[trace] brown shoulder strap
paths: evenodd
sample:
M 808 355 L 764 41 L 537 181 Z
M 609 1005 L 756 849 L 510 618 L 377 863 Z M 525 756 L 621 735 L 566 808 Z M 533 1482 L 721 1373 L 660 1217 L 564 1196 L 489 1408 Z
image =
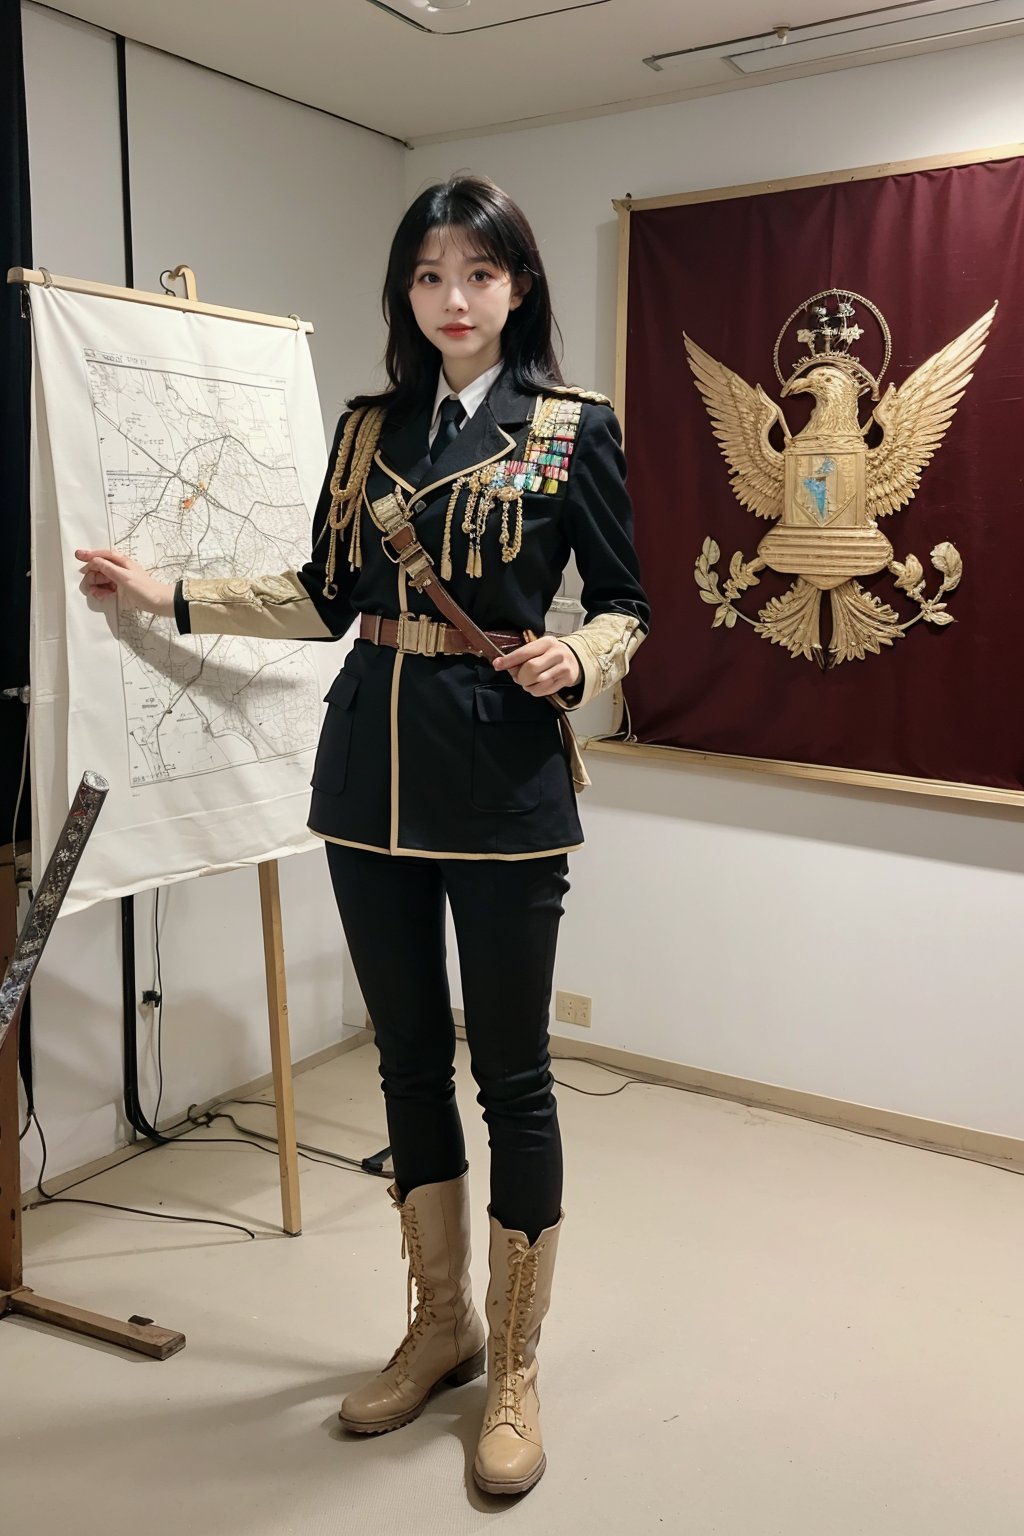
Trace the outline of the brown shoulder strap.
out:
M 375 520 L 385 530 L 384 541 L 395 553 L 397 560 L 418 592 L 425 593 L 435 606 L 460 632 L 476 651 L 492 660 L 504 653 L 464 611 L 437 576 L 432 559 L 419 542 L 401 499 L 393 493 L 373 502 L 372 509 Z
M 372 502 L 373 517 L 384 531 L 383 541 L 394 550 L 397 560 L 418 592 L 425 593 L 439 611 L 453 624 L 476 651 L 493 661 L 504 653 L 465 612 L 436 575 L 433 561 L 419 542 L 399 495 L 393 493 Z M 556 712 L 575 790 L 578 794 L 591 783 L 570 721 L 562 705 L 552 696 L 545 696 Z

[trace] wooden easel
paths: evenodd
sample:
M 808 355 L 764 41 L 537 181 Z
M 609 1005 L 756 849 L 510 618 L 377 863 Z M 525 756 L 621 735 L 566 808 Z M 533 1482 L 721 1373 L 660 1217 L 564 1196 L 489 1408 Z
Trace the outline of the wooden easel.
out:
M 12 1027 L 0 1052 L 0 1318 L 7 1312 L 30 1316 L 164 1360 L 185 1345 L 184 1336 L 143 1320 L 124 1323 L 40 1297 L 23 1285 L 21 1219 L 17 1030 Z M 283 1231 L 294 1236 L 302 1232 L 278 863 L 274 859 L 258 865 L 273 1080 L 276 1112 Z M 44 285 L 84 293 L 309 332 L 314 328 L 297 316 L 280 317 L 201 303 L 197 298 L 194 272 L 181 265 L 161 275 L 184 282 L 187 297 L 181 299 L 168 290 L 161 294 L 53 275 L 46 271 L 12 267 L 8 272 L 8 283 Z M 0 977 L 4 973 L 17 937 L 17 886 L 14 847 L 0 849 Z
M 258 865 L 273 1080 L 276 1115 L 283 1230 L 290 1236 L 301 1234 L 301 1217 L 293 1090 L 278 865 L 275 859 Z
M 6 1314 L 26 1316 L 164 1360 L 185 1346 L 185 1335 L 150 1322 L 117 1320 L 41 1296 L 24 1285 L 18 1099 L 18 1030 L 13 1026 L 0 1049 L 0 1319 Z M 280 1174 L 283 1230 L 290 1236 L 301 1233 L 301 1218 L 278 867 L 276 860 L 258 865 Z M 0 847 L 0 977 L 6 972 L 17 938 L 17 893 L 15 847 Z
M 68 884 L 108 789 L 106 781 L 94 774 L 85 774 L 67 818 L 59 847 L 48 865 L 18 944 L 16 850 L 11 844 L 0 850 L 0 956 L 5 984 L 0 1022 L 0 1315 L 25 1316 L 163 1360 L 185 1347 L 185 1336 L 137 1316 L 123 1322 L 40 1295 L 23 1283 L 22 1254 L 19 1127 L 17 1081 L 19 1025 L 28 987 L 63 900 Z

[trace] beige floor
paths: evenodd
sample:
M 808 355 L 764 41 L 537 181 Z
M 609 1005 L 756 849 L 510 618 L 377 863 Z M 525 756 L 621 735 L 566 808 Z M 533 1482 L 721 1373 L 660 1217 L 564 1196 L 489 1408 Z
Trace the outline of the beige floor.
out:
M 0 1529 L 4 1536 L 309 1536 L 483 1532 L 689 1533 L 705 1536 L 1018 1536 L 1024 1527 L 1024 1177 L 673 1090 L 643 1085 L 606 1099 L 560 1093 L 568 1154 L 566 1225 L 555 1299 L 540 1353 L 550 1470 L 526 1500 L 509 1504 L 478 1495 L 468 1477 L 484 1387 L 479 1381 L 435 1399 L 415 1425 L 371 1441 L 347 1440 L 334 1429 L 340 1395 L 391 1351 L 404 1326 L 404 1269 L 384 1184 L 309 1163 L 303 1166 L 304 1236 L 288 1240 L 275 1231 L 276 1173 L 272 1158 L 249 1148 L 165 1149 L 103 1174 L 82 1194 L 249 1222 L 259 1240 L 207 1227 L 175 1226 L 68 1205 L 31 1213 L 26 1220 L 27 1281 L 40 1291 L 123 1316 L 138 1311 L 188 1332 L 188 1349 L 165 1364 L 138 1359 L 18 1320 L 0 1323 Z M 384 1142 L 372 1047 L 361 1047 L 297 1079 L 302 1139 L 363 1156 Z M 477 1286 L 485 1288 L 485 1148 L 463 1056 L 459 1073 L 476 1177 Z M 587 1065 L 559 1063 L 559 1077 L 601 1091 L 619 1082 Z M 271 1128 L 272 1112 L 252 1106 L 241 1112 Z

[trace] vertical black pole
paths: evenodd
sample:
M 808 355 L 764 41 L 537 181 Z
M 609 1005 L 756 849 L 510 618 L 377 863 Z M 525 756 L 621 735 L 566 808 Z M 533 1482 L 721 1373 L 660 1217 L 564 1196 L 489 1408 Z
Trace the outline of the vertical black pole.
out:
M 121 921 L 123 1041 L 124 1106 L 126 1117 L 133 1130 L 137 1130 L 136 1119 L 138 1111 L 138 1064 L 136 1018 L 136 984 L 134 898 L 126 895 L 120 901 Z
M 136 1000 L 137 994 L 135 935 L 135 902 L 133 896 L 121 897 L 122 974 L 124 1107 L 126 1117 L 133 1130 L 155 1140 L 163 1140 L 142 1109 L 139 1086 Z
M 0 845 L 28 843 L 31 835 L 31 806 L 27 754 L 28 712 L 24 700 L 29 683 L 30 535 L 29 492 L 29 451 L 31 428 L 31 331 L 23 288 L 2 282 L 10 266 L 32 267 L 32 247 L 28 144 L 21 10 L 20 0 L 0 0 L 0 232 L 0 461 L 4 466 L 4 493 L 0 501 L 0 544 L 4 553 L 0 571 Z M 29 996 L 25 998 L 18 1044 L 19 1063 L 29 1115 L 34 1109 Z
M 4 282 L 9 266 L 32 267 L 32 251 L 27 126 L 20 0 L 0 0 L 0 285 L 0 461 L 3 465 L 3 494 L 0 498 L 0 659 L 0 801 L 0 845 L 10 840 L 21 777 L 27 713 L 18 691 L 29 685 L 29 567 L 30 561 L 29 472 L 31 369 L 31 330 L 23 310 L 24 289 Z M 16 840 L 29 837 L 29 797 L 26 791 L 21 800 Z
M 121 897 L 123 1048 L 124 1107 L 127 1120 L 133 1131 L 162 1141 L 142 1109 L 139 1087 L 137 1024 L 137 997 L 134 896 Z M 125 286 L 134 287 L 134 264 L 127 99 L 126 44 L 124 36 L 117 35 L 116 48 L 122 193 Z
M 116 56 L 118 91 L 123 222 L 125 286 L 134 287 L 134 262 L 127 99 L 126 40 L 122 35 L 116 35 Z

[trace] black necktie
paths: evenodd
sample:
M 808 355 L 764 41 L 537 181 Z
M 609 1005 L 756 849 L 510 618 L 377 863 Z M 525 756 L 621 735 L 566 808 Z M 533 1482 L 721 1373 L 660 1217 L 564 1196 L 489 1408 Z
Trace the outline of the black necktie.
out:
M 441 404 L 439 427 L 430 448 L 430 461 L 435 463 L 447 446 L 454 441 L 466 416 L 466 411 L 457 397 L 448 396 Z

